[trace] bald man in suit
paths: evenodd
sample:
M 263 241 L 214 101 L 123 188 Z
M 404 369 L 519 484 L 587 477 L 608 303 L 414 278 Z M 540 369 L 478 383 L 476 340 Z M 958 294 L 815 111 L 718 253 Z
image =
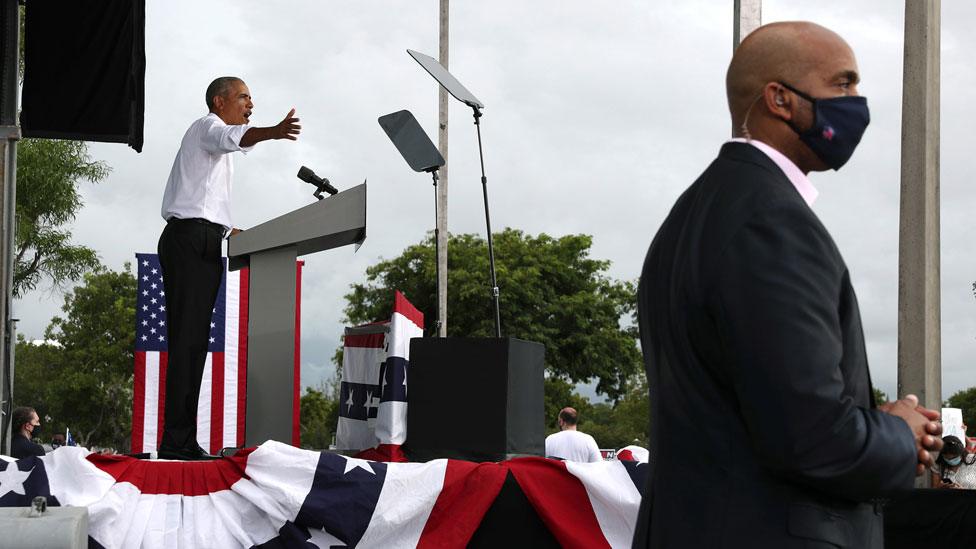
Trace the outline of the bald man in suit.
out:
M 883 548 L 881 498 L 911 487 L 940 447 L 938 413 L 922 408 L 912 395 L 879 407 L 874 400 L 858 306 L 848 270 L 837 247 L 811 207 L 818 193 L 806 174 L 841 167 L 851 157 L 870 119 L 865 98 L 858 96 L 859 71 L 851 47 L 836 33 L 809 22 L 766 24 L 745 39 L 734 55 L 727 72 L 727 94 L 736 138 L 722 146 L 717 158 L 678 200 L 652 242 L 644 264 L 639 291 L 641 341 L 651 394 L 651 473 L 642 506 L 635 547 L 672 548 Z

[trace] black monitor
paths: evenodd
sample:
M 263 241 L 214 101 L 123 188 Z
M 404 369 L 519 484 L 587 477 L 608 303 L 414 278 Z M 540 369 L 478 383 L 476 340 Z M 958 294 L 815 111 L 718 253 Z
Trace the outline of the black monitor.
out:
M 421 172 L 432 172 L 445 164 L 445 160 L 410 111 L 402 110 L 378 117 L 378 122 L 403 157 L 414 171 Z
M 412 57 L 436 80 L 453 96 L 460 101 L 471 107 L 479 109 L 483 109 L 484 105 L 452 75 L 434 58 L 418 52 L 408 49 L 407 52 Z

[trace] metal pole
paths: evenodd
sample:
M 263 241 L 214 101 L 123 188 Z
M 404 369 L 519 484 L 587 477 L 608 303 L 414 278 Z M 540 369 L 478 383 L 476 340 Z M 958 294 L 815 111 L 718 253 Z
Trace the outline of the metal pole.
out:
M 440 258 L 440 230 L 436 223 L 435 225 L 435 277 L 437 281 L 437 295 L 440 296 L 441 292 L 441 279 L 440 275 L 441 271 Z M 438 170 L 434 169 L 431 173 L 433 182 L 435 215 L 435 220 L 439 220 L 439 207 Z M 445 337 L 440 334 L 441 328 L 443 324 L 439 316 L 435 319 L 434 332 L 437 337 Z M 438 314 L 440 314 L 440 310 L 438 307 Z
M 906 0 L 905 11 L 901 169 L 901 196 L 899 260 L 898 345 L 898 397 L 915 393 L 924 406 L 938 410 L 941 406 L 940 252 L 940 173 L 940 0 Z
M 12 406 L 13 381 L 14 331 L 11 311 L 12 297 L 16 167 L 16 144 L 20 137 L 20 129 L 17 125 L 17 95 L 19 67 L 19 16 L 17 0 L 4 0 L 0 12 L 2 27 L 2 74 L 0 78 L 0 348 L 0 413 L 0 451 L 9 456 L 10 444 L 10 413 Z
M 733 29 L 733 54 L 741 43 L 742 39 L 762 25 L 761 14 L 762 0 L 734 0 Z M 732 127 L 732 137 L 736 136 L 737 128 Z
M 437 317 L 439 324 L 437 332 L 438 337 L 447 337 L 447 316 L 448 232 L 448 117 L 448 94 L 444 86 L 439 86 L 439 120 L 438 143 L 440 152 L 446 163 L 440 169 L 439 185 L 436 186 L 437 200 L 440 206 L 437 211 L 435 236 L 437 252 Z M 439 33 L 439 63 L 448 70 L 449 44 L 449 0 L 440 0 Z
M 762 0 L 734 0 L 733 42 L 733 51 L 738 47 L 744 37 L 745 37 L 761 25 L 761 16 Z
M 487 180 L 484 167 L 482 142 L 480 128 L 480 120 L 482 113 L 477 107 L 473 107 L 474 122 L 477 130 L 478 144 L 481 173 L 481 181 L 483 189 L 483 194 L 487 234 L 487 240 L 489 256 L 491 291 L 494 303 L 495 323 L 495 337 L 499 338 L 501 337 L 499 288 L 497 283 L 493 247 L 493 240 L 490 220 L 489 207 L 487 188 Z

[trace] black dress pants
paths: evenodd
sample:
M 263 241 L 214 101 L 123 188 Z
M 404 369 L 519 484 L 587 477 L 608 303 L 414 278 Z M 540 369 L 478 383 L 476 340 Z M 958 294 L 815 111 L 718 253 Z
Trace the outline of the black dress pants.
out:
M 223 226 L 199 220 L 174 218 L 168 222 L 158 242 L 158 253 L 162 269 L 166 303 L 166 318 L 169 338 L 165 393 L 164 426 L 162 446 L 177 449 L 197 448 L 197 408 L 201 382 L 208 348 L 211 318 L 223 272 L 221 249 Z

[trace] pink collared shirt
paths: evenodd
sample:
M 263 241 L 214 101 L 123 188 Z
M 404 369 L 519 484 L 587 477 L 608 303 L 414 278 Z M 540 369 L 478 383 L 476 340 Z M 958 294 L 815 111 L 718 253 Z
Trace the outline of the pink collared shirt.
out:
M 750 144 L 766 154 L 784 173 L 810 208 L 817 198 L 819 193 L 807 176 L 787 157 L 777 150 L 767 144 L 755 139 L 734 138 L 730 141 Z

